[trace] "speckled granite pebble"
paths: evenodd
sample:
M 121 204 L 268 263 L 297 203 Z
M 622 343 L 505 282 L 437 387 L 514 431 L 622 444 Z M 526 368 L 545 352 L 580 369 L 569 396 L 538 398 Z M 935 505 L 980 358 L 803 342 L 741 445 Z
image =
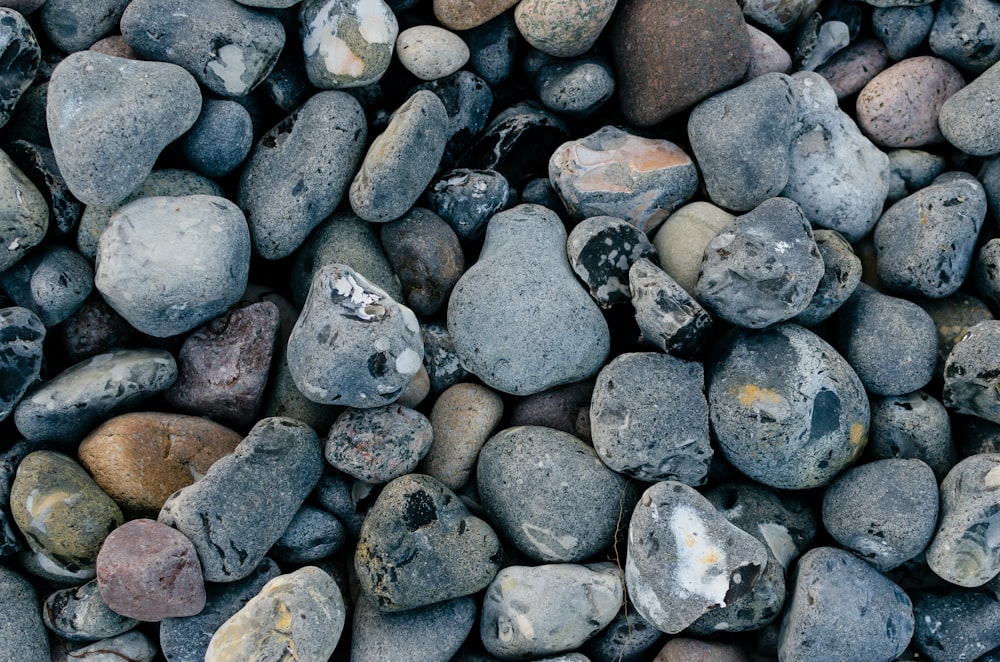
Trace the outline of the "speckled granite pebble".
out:
M 953 660 L 972 659 L 989 660 L 987 653 L 1000 644 L 1000 604 L 993 596 L 977 591 L 955 591 L 944 595 L 924 594 L 913 604 L 916 626 L 912 643 L 915 648 L 933 662 L 944 662 Z
M 398 613 L 381 613 L 367 600 L 362 599 L 355 603 L 351 636 L 351 662 L 382 662 L 389 659 L 398 662 L 448 662 L 457 651 L 472 629 L 478 609 L 473 597 L 462 597 Z
M 836 53 L 815 71 L 825 78 L 834 90 L 839 101 L 857 93 L 877 75 L 892 64 L 886 47 L 876 39 L 867 38 L 856 41 Z
M 567 2 L 559 0 L 521 0 L 514 12 L 515 21 L 521 35 L 534 47 L 550 55 L 567 58 L 580 55 L 590 49 L 610 19 L 618 0 L 579 1 Z
M 396 40 L 396 54 L 403 66 L 414 75 L 423 80 L 436 80 L 454 73 L 463 67 L 470 57 L 469 48 L 459 35 L 438 26 L 420 25 L 401 31 Z
M 481 25 L 517 4 L 517 0 L 433 0 L 433 10 L 436 18 L 445 26 L 455 30 L 467 30 Z
M 4 654 L 19 662 L 51 662 L 49 642 L 46 629 L 42 621 L 40 603 L 37 593 L 31 584 L 16 571 L 5 566 L 0 568 L 0 636 L 4 643 Z
M 1000 60 L 1000 10 L 992 0 L 943 0 L 937 8 L 929 37 L 929 45 L 932 52 L 974 75 L 982 72 Z
M 424 415 L 412 409 L 395 404 L 369 409 L 347 409 L 338 418 L 331 428 L 325 444 L 325 458 L 332 466 L 354 477 L 369 483 L 385 483 L 413 471 L 430 447 L 433 436 L 431 424 Z

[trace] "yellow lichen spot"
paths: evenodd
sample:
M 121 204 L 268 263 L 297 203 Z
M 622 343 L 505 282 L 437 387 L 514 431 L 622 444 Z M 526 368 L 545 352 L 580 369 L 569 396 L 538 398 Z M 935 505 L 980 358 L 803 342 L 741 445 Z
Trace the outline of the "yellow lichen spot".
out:
M 697 542 L 696 537 L 689 533 L 686 533 L 684 538 L 686 546 L 690 548 L 695 546 Z
M 291 634 L 292 620 L 292 612 L 284 602 L 276 602 L 273 616 L 274 620 L 273 630 L 286 634 Z
M 782 402 L 782 398 L 774 389 L 766 388 L 762 388 L 753 384 L 747 384 L 740 389 L 737 395 L 738 402 L 744 407 L 751 407 L 760 404 L 778 404 Z
M 851 427 L 849 433 L 849 440 L 851 445 L 856 448 L 864 445 L 867 439 L 864 425 L 860 422 L 856 422 Z
M 719 557 L 718 550 L 714 547 L 710 547 L 705 554 L 698 560 L 702 563 L 708 565 L 714 564 L 719 561 Z

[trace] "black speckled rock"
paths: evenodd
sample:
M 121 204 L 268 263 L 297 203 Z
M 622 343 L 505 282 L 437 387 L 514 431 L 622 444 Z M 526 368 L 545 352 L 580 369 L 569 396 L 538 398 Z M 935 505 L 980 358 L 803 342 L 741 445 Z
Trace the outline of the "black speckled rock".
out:
M 94 286 L 94 270 L 88 261 L 76 251 L 61 245 L 51 244 L 39 248 L 9 269 L 0 273 L 0 286 L 15 303 L 34 312 L 48 328 L 67 320 L 90 294 Z
M 353 662 L 383 662 L 389 660 L 396 662 L 449 662 L 472 630 L 477 611 L 476 601 L 471 597 L 463 597 L 397 613 L 380 613 L 367 599 L 356 601 L 352 627 L 350 657 Z
M 490 218 L 506 206 L 511 192 L 507 178 L 493 170 L 480 170 L 458 169 L 447 172 L 431 185 L 427 196 L 430 207 L 453 229 L 460 239 L 467 240 L 480 239 Z
M 656 250 L 643 231 L 621 219 L 609 216 L 596 216 L 584 220 L 573 227 L 567 239 L 567 251 L 571 266 L 578 276 L 590 290 L 591 294 L 601 307 L 608 308 L 613 304 L 629 302 L 631 295 L 628 278 L 630 267 L 641 258 L 657 261 Z
M 43 342 L 46 335 L 46 328 L 36 314 L 26 308 L 18 307 L 0 308 L 0 370 L 4 378 L 0 382 L 0 420 L 6 419 L 11 413 L 29 387 L 39 380 L 43 359 Z
M 630 267 L 628 274 L 632 305 L 635 311 L 635 317 L 644 341 L 668 353 L 684 356 L 694 354 L 700 347 L 712 325 L 712 318 L 691 295 L 686 292 L 674 279 L 648 259 L 642 257 Z
M 942 378 L 947 357 L 960 339 L 964 337 L 968 330 L 980 322 L 994 319 L 993 313 L 985 302 L 969 294 L 958 292 L 948 297 L 937 299 L 923 299 L 917 303 L 930 315 L 937 329 L 938 339 L 938 353 L 935 374 L 938 378 Z
M 471 515 L 460 499 L 433 478 L 418 474 L 408 474 L 389 483 L 383 490 L 369 512 L 362 527 L 354 557 L 362 598 L 370 600 L 381 612 L 398 612 L 472 594 L 486 587 L 495 576 L 500 564 L 500 543 L 495 533 L 484 521 Z
M 804 326 L 813 326 L 829 318 L 850 296 L 861 280 L 862 274 L 862 264 L 848 241 L 836 231 L 825 229 L 814 230 L 815 241 L 824 265 L 824 272 L 817 289 L 806 308 L 791 320 Z
M 711 372 L 708 393 L 712 425 L 722 454 L 740 471 L 768 486 L 785 489 L 801 489 L 825 485 L 842 469 L 859 458 L 867 440 L 870 413 L 867 396 L 857 375 L 843 358 L 821 338 L 799 326 L 783 324 L 758 332 L 744 332 L 727 348 Z
M 990 0 L 943 0 L 937 9 L 929 37 L 929 44 L 932 52 L 974 75 L 982 72 L 1000 60 L 1000 7 Z
M 73 196 L 57 166 L 54 153 L 50 148 L 32 143 L 25 140 L 13 140 L 8 147 L 10 155 L 44 196 L 49 205 L 50 224 L 55 231 L 64 234 L 69 233 L 76 228 L 85 206 Z
M 41 50 L 31 26 L 19 12 L 5 6 L 0 8 L 0 51 L 3 63 L 0 67 L 0 73 L 3 77 L 3 82 L 0 86 L 0 126 L 6 125 L 17 102 L 34 80 L 41 60 Z
M 61 637 L 70 641 L 93 641 L 113 637 L 123 633 L 138 625 L 138 621 L 115 613 L 102 599 L 96 579 L 78 587 L 63 589 L 50 594 L 46 599 L 43 607 L 42 614 L 46 626 Z
M 932 469 L 938 480 L 942 479 L 958 460 L 952 436 L 952 428 L 948 414 L 942 403 L 921 390 L 909 394 L 887 397 L 873 402 L 871 406 L 871 426 L 868 448 L 872 456 L 878 459 L 909 458 L 922 460 Z
M 474 73 L 462 70 L 446 77 L 419 85 L 413 90 L 428 90 L 437 95 L 444 105 L 448 116 L 447 141 L 442 161 L 446 167 L 452 165 L 484 128 L 493 102 L 493 93 L 488 83 Z
M 412 409 L 396 404 L 369 409 L 346 409 L 337 419 L 331 428 L 325 442 L 325 456 L 328 463 L 343 472 L 367 483 L 385 483 L 413 471 L 430 448 L 434 433 L 428 420 L 424 415 Z
M 418 315 L 432 315 L 445 305 L 452 289 L 465 269 L 465 259 L 459 239 L 454 230 L 436 214 L 426 209 L 415 207 L 398 220 L 381 225 L 380 238 L 385 252 L 402 285 L 407 305 Z
M 933 662 L 950 662 L 956 660 L 989 660 L 985 654 L 1000 646 L 1000 602 L 987 593 L 976 591 L 955 591 L 945 595 L 925 594 L 916 601 L 914 608 L 916 626 L 913 641 L 914 647 Z

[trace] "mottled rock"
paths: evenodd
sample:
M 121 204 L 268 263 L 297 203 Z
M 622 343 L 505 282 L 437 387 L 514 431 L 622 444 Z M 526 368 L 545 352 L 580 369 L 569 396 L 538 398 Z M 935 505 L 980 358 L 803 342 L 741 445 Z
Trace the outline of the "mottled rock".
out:
M 46 334 L 45 326 L 35 313 L 23 307 L 0 308 L 0 369 L 4 376 L 0 389 L 0 420 L 7 419 L 27 390 L 39 380 L 43 359 L 43 344 Z
M 598 57 L 577 59 L 570 62 L 553 62 L 542 67 L 535 78 L 535 89 L 540 101 L 549 109 L 570 117 L 585 117 L 593 114 L 610 99 L 615 89 L 615 80 L 610 66 L 606 60 Z
M 50 662 L 51 658 L 48 638 L 41 616 L 40 600 L 34 588 L 21 574 L 7 567 L 0 567 L 0 634 L 0 638 L 4 643 L 4 655 L 19 662 Z
M 117 28 L 123 12 L 128 4 L 128 0 L 99 0 L 87 3 L 77 3 L 72 0 L 47 0 L 42 6 L 38 15 L 42 29 L 49 41 L 60 50 L 69 53 L 86 49 L 99 39 Z
M 890 187 L 886 202 L 893 203 L 931 184 L 933 180 L 945 170 L 946 164 L 945 159 L 941 156 L 920 150 L 897 149 L 888 151 L 890 162 Z
M 628 276 L 631 265 L 643 258 L 657 260 L 656 251 L 652 244 L 641 230 L 621 219 L 609 216 L 594 216 L 575 225 L 567 240 L 567 253 L 572 268 L 589 289 L 592 297 L 603 307 L 607 308 L 614 304 L 628 302 L 631 297 Z
M 322 509 L 304 504 L 295 515 L 282 535 L 269 552 L 277 559 L 283 563 L 297 564 L 312 563 L 328 557 L 337 552 L 346 543 L 346 533 L 344 527 L 334 515 Z
M 75 230 L 83 212 L 84 205 L 73 196 L 59 170 L 55 160 L 54 152 L 48 147 L 35 144 L 26 140 L 13 140 L 9 145 L 10 155 L 44 196 L 49 206 L 50 225 L 57 233 L 66 234 Z
M 456 169 L 445 173 L 433 183 L 428 191 L 427 196 L 430 206 L 454 231 L 461 240 L 476 240 L 480 239 L 491 217 L 508 205 L 508 200 L 511 193 L 510 184 L 504 176 L 493 170 Z
M 6 125 L 10 119 L 13 110 L 18 101 L 34 80 L 41 60 L 41 50 L 31 26 L 21 13 L 27 14 L 21 7 L 9 8 L 9 4 L 0 8 L 0 52 L 3 58 L 3 64 L 0 69 L 5 79 L 0 87 L 0 126 Z
M 9 269 L 0 273 L 0 286 L 16 305 L 29 309 L 49 328 L 69 318 L 90 294 L 94 285 L 94 271 L 89 262 L 76 251 L 61 245 L 48 245 L 40 247 Z
M 920 459 L 929 466 L 940 481 L 958 460 L 952 436 L 952 427 L 946 410 L 940 402 L 922 391 L 916 391 L 909 394 L 888 397 L 873 402 L 871 406 L 871 425 L 868 448 L 872 456 L 879 459 L 900 458 Z
M 93 641 L 117 636 L 135 627 L 139 622 L 135 619 L 120 615 L 111 609 L 101 596 L 96 579 L 81 586 L 58 590 L 48 596 L 43 605 L 42 616 L 46 626 L 60 637 L 70 641 Z
M 49 224 L 49 212 L 45 199 L 24 173 L 16 165 L 5 152 L 0 151 L 0 211 L 3 219 L 0 223 L 0 271 L 4 271 L 14 265 L 44 238 Z
M 632 305 L 635 311 L 635 318 L 641 332 L 642 340 L 668 353 L 686 356 L 694 354 L 700 347 L 712 324 L 712 319 L 696 300 L 685 291 L 676 281 L 646 258 L 640 258 L 628 271 Z
M 929 37 L 929 44 L 931 51 L 955 65 L 974 74 L 981 73 L 1000 60 L 1000 30 L 997 26 L 1000 19 L 1000 9 L 991 0 L 943 0 L 937 8 Z
M 331 465 L 349 475 L 369 483 L 385 483 L 414 470 L 431 445 L 433 434 L 431 423 L 420 413 L 412 409 L 395 404 L 369 409 L 347 409 L 338 418 L 331 428 L 326 441 L 325 458 Z
M 515 22 L 521 35 L 535 48 L 550 55 L 569 58 L 583 54 L 591 48 L 609 20 L 617 4 L 617 0 L 600 0 L 596 2 L 562 2 L 558 0 L 522 0 L 514 11 Z
M 973 325 L 995 318 L 987 304 L 973 296 L 959 292 L 943 299 L 923 300 L 918 304 L 932 317 L 938 331 L 938 358 L 935 376 L 943 376 L 946 359 L 955 345 Z
M 663 635 L 655 626 L 638 614 L 630 604 L 625 603 L 620 611 L 606 628 L 589 639 L 584 645 L 583 650 L 591 662 L 636 662 L 647 659 L 649 655 L 656 647 Z
M 914 605 L 914 613 L 916 625 L 912 644 L 918 651 L 934 662 L 944 662 L 948 660 L 975 659 L 989 660 L 989 656 L 985 654 L 1000 645 L 998 630 L 1000 623 L 1000 603 L 994 597 L 980 591 L 955 591 L 945 595 L 925 594 L 919 597 Z
M 808 18 L 820 6 L 820 0 L 783 0 L 776 2 L 769 0 L 745 0 L 741 6 L 745 17 L 776 35 L 785 35 L 792 31 Z
M 504 409 L 503 402 L 499 395 L 488 388 L 478 384 L 460 383 L 446 389 L 437 398 L 429 416 L 433 434 L 432 444 L 418 466 L 418 471 L 431 476 L 450 489 L 457 490 L 465 485 L 475 467 L 480 450 L 500 421 Z
M 996 339 L 1000 333 L 1000 323 L 990 320 L 972 326 L 953 348 L 945 364 L 944 376 L 945 382 L 942 397 L 943 404 L 959 413 L 974 415 L 996 423 L 1000 423 L 1000 404 L 995 396 L 997 377 L 994 373 L 996 344 Z
M 791 320 L 804 326 L 812 326 L 820 323 L 830 317 L 851 295 L 862 279 L 862 263 L 855 253 L 850 243 L 839 233 L 833 230 L 821 229 L 814 231 L 815 240 L 824 265 L 824 272 L 817 289 L 806 308 Z
M 418 315 L 432 315 L 445 305 L 452 289 L 465 269 L 464 254 L 457 234 L 441 217 L 427 209 L 415 207 L 398 219 L 381 226 L 380 238 L 386 254 L 402 285 L 407 305 Z
M 735 644 L 716 641 L 705 641 L 684 637 L 678 637 L 667 642 L 652 661 L 655 662 L 699 662 L 703 660 L 712 660 L 716 662 L 748 662 L 751 658 L 747 656 L 743 648 Z
M 89 662 L 117 662 L 122 659 L 131 662 L 152 662 L 157 656 L 158 648 L 148 637 L 137 630 L 134 630 L 118 636 L 98 641 L 72 651 L 66 659 L 70 662 L 81 660 Z
M 824 16 L 818 13 L 814 13 L 805 20 L 798 30 L 794 44 L 792 55 L 795 68 L 804 71 L 812 71 L 827 61 L 836 53 L 849 44 L 851 40 L 850 29 L 848 25 L 842 21 L 836 20 L 826 20 Z
M 462 365 L 455 349 L 454 342 L 445 324 L 438 322 L 422 323 L 420 327 L 425 346 L 424 367 L 428 374 L 432 393 L 439 393 L 456 384 L 468 378 L 469 374 Z
M 311 83 L 320 89 L 338 89 L 365 86 L 376 82 L 383 76 L 391 61 L 394 44 L 398 34 L 398 23 L 392 9 L 383 0 L 304 0 L 299 11 L 299 31 L 305 55 L 306 72 Z
M 385 660 L 393 660 L 397 662 L 448 662 L 457 651 L 470 632 L 475 620 L 477 609 L 475 600 L 471 597 L 463 597 L 397 613 L 382 614 L 367 600 L 356 601 L 351 634 L 351 661 L 356 662 L 381 662 Z
M 413 90 L 428 90 L 437 95 L 445 106 L 448 118 L 448 139 L 442 159 L 442 164 L 447 167 L 453 164 L 484 128 L 493 103 L 494 96 L 488 82 L 470 71 L 462 70 L 440 79 L 420 84 Z M 474 44 L 471 37 L 466 37 Z

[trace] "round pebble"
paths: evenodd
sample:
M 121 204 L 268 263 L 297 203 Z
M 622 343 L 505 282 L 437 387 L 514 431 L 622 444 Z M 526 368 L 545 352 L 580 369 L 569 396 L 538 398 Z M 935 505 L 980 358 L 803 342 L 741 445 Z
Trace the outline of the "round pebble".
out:
M 510 184 L 504 176 L 493 170 L 456 169 L 445 173 L 430 186 L 427 195 L 431 207 L 454 231 L 460 240 L 480 240 L 491 217 L 506 206 L 511 192 Z
M 411 73 L 422 80 L 436 80 L 452 74 L 462 68 L 468 60 L 470 55 L 469 49 L 465 42 L 455 33 L 440 27 L 429 25 L 420 25 L 401 31 L 396 40 L 396 54 L 403 66 Z
M 248 111 L 236 101 L 207 99 L 203 102 L 201 113 L 189 132 L 182 137 L 181 144 L 186 159 L 197 172 L 209 177 L 220 177 L 233 171 L 248 155 L 252 146 L 253 132 L 252 120 Z
M 433 435 L 432 425 L 427 418 L 415 410 L 395 404 L 371 409 L 347 409 L 338 418 L 331 428 L 325 444 L 325 458 L 332 466 L 360 480 L 370 483 L 386 483 L 398 477 L 413 471 L 431 446 Z
M 418 315 L 432 315 L 445 305 L 452 289 L 465 269 L 465 259 L 458 235 L 441 217 L 427 209 L 415 207 L 398 219 L 380 226 L 380 239 L 386 255 L 401 283 L 407 305 Z
M 615 89 L 615 80 L 610 66 L 605 60 L 598 58 L 582 58 L 570 63 L 554 62 L 541 67 L 535 79 L 535 88 L 540 101 L 549 109 L 571 117 L 584 117 L 592 114 L 610 99 Z
M 375 609 L 370 601 L 361 600 L 356 603 L 352 626 L 350 655 L 353 662 L 381 662 L 385 660 L 394 660 L 400 662 L 449 662 L 471 632 L 477 612 L 476 602 L 470 597 L 462 597 L 402 612 L 384 614 Z
M 366 86 L 377 81 L 383 76 L 391 61 L 394 44 L 398 34 L 398 22 L 391 8 L 381 0 L 304 0 L 299 11 L 299 34 L 305 54 L 305 66 L 309 81 L 319 89 L 336 89 Z
M 871 427 L 868 448 L 873 457 L 879 459 L 898 458 L 922 460 L 932 469 L 938 479 L 942 479 L 958 460 L 952 436 L 952 428 L 947 411 L 940 402 L 921 390 L 908 394 L 887 397 L 873 402 L 871 406 Z

